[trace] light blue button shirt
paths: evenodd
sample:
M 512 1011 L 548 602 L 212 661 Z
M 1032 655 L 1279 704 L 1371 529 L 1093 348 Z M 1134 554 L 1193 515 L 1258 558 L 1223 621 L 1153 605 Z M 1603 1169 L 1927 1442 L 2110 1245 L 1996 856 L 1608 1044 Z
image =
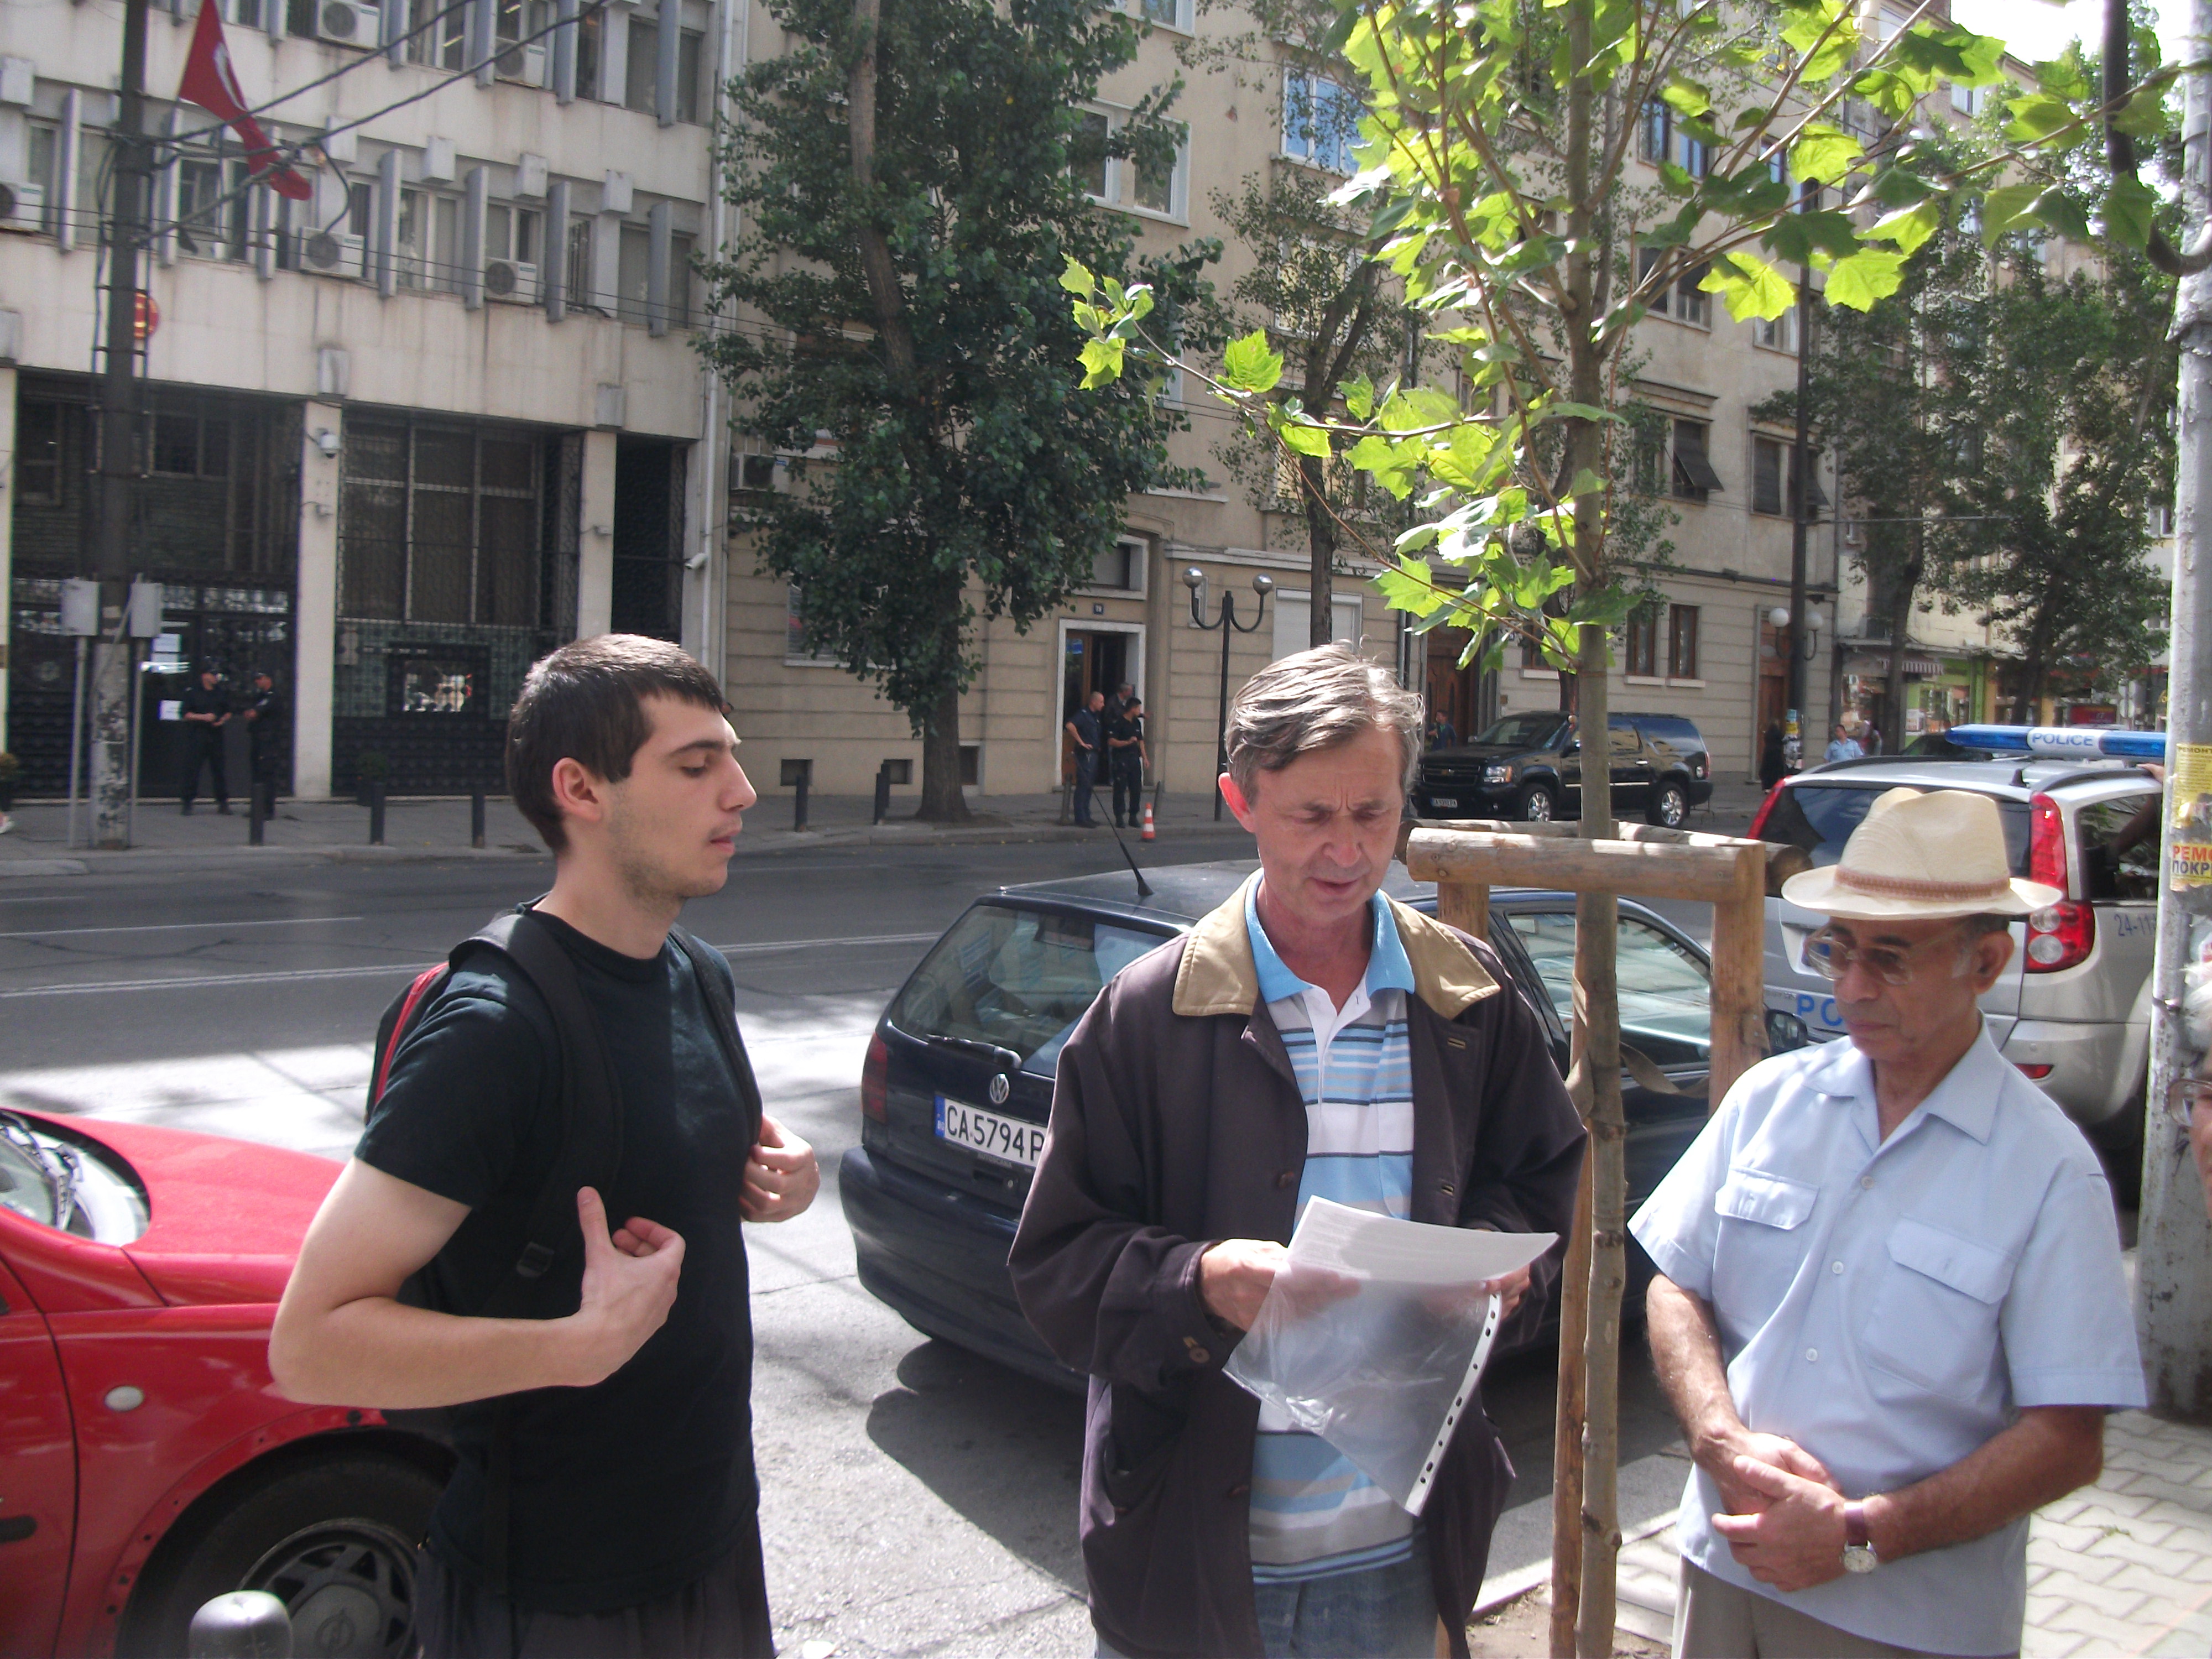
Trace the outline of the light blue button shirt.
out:
M 1747 1072 L 1631 1224 L 1662 1273 L 1712 1306 L 1735 1402 L 1747 1428 L 1788 1437 L 1820 1458 L 1850 1498 L 1901 1488 L 1953 1465 L 2008 1425 L 2025 1406 L 2142 1407 L 2146 1397 L 2109 1185 L 2080 1129 L 1998 1054 L 1984 1031 L 1930 1096 L 1882 1143 L 1869 1062 L 1846 1040 L 1773 1058 Z M 2027 1522 L 1788 1595 L 1754 1581 L 1709 1523 L 1722 1506 L 1716 1485 L 1697 1469 L 1685 1494 L 1679 1529 L 1683 1555 L 1707 1571 L 1848 1632 L 1910 1649 L 1956 1655 L 2012 1654 L 2021 1645 Z

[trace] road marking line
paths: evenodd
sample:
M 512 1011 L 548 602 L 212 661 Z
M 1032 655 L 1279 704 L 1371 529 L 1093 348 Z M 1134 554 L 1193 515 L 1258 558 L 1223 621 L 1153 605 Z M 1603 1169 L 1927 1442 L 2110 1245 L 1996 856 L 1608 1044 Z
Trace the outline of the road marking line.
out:
M 376 976 L 413 976 L 438 963 L 411 963 L 274 972 L 101 981 L 34 986 L 0 991 L 0 1000 L 77 994 L 179 989 L 219 988 L 313 981 L 334 981 Z M 939 937 L 933 933 L 789 940 L 717 946 L 725 955 L 751 956 L 815 948 L 920 943 Z
M 45 929 L 0 933 L 0 940 L 216 928 L 245 928 L 357 921 L 365 919 L 360 915 L 264 920 Z

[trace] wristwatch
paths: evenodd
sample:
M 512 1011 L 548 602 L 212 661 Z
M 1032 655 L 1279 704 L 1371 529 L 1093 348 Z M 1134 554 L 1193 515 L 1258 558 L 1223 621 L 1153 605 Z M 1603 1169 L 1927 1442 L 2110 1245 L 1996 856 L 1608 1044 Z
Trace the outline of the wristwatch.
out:
M 1854 1574 L 1869 1574 L 1881 1564 L 1872 1545 L 1863 1502 L 1847 1502 L 1844 1511 L 1846 1541 L 1842 1553 L 1842 1565 L 1845 1571 Z

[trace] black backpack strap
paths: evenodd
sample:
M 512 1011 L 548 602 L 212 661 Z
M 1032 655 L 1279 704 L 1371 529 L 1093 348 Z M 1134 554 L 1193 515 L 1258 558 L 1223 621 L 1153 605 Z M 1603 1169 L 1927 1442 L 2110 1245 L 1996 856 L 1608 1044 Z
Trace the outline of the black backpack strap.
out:
M 764 1106 L 737 1022 L 732 990 L 726 977 L 726 969 L 709 949 L 681 928 L 672 928 L 670 935 L 689 960 L 711 1017 L 711 1022 L 738 1087 L 742 1104 L 749 1115 L 752 1139 L 757 1140 Z
M 549 1176 L 531 1206 L 524 1245 L 511 1273 L 477 1312 L 481 1317 L 512 1316 L 536 1299 L 537 1285 L 559 1261 L 580 1272 L 584 1246 L 575 1206 L 577 1189 L 590 1185 L 611 1206 L 611 1187 L 620 1167 L 623 1139 L 620 1093 L 595 1013 L 586 1001 L 573 959 L 544 924 L 523 908 L 496 917 L 468 942 L 501 951 L 526 975 L 550 1012 L 560 1045 L 561 1139 Z

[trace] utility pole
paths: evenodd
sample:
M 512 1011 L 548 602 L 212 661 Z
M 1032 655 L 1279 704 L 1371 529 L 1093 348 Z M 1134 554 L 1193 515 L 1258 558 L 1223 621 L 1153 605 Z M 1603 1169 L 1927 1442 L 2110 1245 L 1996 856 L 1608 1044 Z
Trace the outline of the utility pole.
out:
M 114 200 L 108 231 L 108 284 L 100 402 L 100 475 L 94 573 L 100 585 L 100 633 L 94 650 L 90 752 L 90 838 L 93 846 L 117 849 L 129 845 L 129 808 L 136 787 L 131 774 L 131 642 L 127 635 L 127 585 L 131 574 L 138 463 L 137 359 L 139 347 L 139 276 L 152 170 L 144 139 L 144 87 L 149 0 L 126 0 L 122 61 L 115 133 Z
M 1797 352 L 1794 444 L 1792 454 L 1792 517 L 1789 658 L 1787 682 L 1789 714 L 1798 724 L 1801 753 L 1808 757 L 1813 751 L 1805 711 L 1808 659 L 1802 649 L 1808 609 L 1808 544 L 1811 471 L 1809 444 L 1809 360 L 1811 349 L 1812 290 L 1810 267 L 1801 264 L 1796 307 Z
M 2179 886 L 2170 875 L 2160 896 L 2155 959 L 2142 1191 L 2138 1227 L 2137 1321 L 2153 1408 L 2201 1420 L 2212 1413 L 2212 1246 L 2199 1182 L 2183 1131 L 2161 1113 L 2167 1085 L 2196 1058 L 2181 1016 L 2185 970 L 2199 939 L 2212 938 L 2212 886 Z M 2212 627 L 2204 626 L 2212 589 L 2205 567 L 2212 554 L 2212 273 L 2197 273 L 2180 279 L 2174 335 L 2180 342 L 2177 519 L 2169 653 L 2168 795 L 2162 830 L 2162 869 L 2175 872 L 2176 821 L 2192 803 L 2181 799 L 2181 779 L 2198 775 L 2212 744 Z M 2212 161 L 2212 88 L 2202 73 L 2185 76 L 2184 198 L 2194 234 L 2207 222 L 2209 161 Z M 2194 0 L 2192 33 L 2212 33 L 2212 0 Z

